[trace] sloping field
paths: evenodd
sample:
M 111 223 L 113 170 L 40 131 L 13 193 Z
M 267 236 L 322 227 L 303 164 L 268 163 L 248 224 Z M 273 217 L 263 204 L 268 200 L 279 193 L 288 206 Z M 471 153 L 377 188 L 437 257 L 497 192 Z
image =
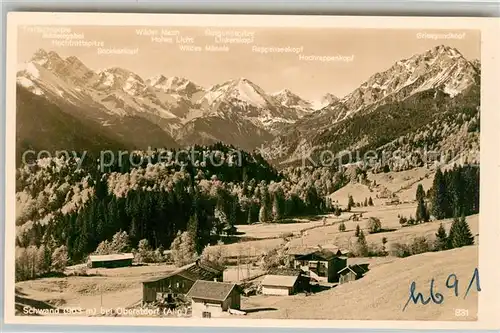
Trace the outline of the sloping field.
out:
M 334 192 L 330 197 L 333 201 L 333 202 L 338 203 L 341 207 L 345 207 L 348 203 L 348 198 L 350 194 L 356 203 L 359 202 L 364 202 L 364 199 L 367 198 L 372 197 L 373 202 L 376 204 L 380 204 L 381 200 L 376 199 L 377 192 L 375 189 L 371 190 L 368 186 L 358 183 L 349 183 L 340 189 Z
M 423 182 L 430 178 L 431 184 L 434 177 L 435 169 L 428 169 L 424 167 L 409 170 L 398 172 L 393 172 L 373 174 L 368 173 L 368 179 L 371 181 L 375 181 L 377 185 L 383 186 L 392 192 L 398 192 L 408 188 L 419 182 Z M 413 194 L 412 200 L 414 200 L 416 191 L 416 184 L 415 187 L 415 191 Z M 423 184 L 427 191 L 428 187 Z
M 28 305 L 35 300 L 53 306 L 68 306 L 81 307 L 85 309 L 104 307 L 110 308 L 115 307 L 127 307 L 139 301 L 142 296 L 142 281 L 155 276 L 162 276 L 175 269 L 170 265 L 150 265 L 108 269 L 89 269 L 86 273 L 99 275 L 97 276 L 71 276 L 60 278 L 44 278 L 16 283 L 16 293 L 20 298 L 20 305 Z
M 416 190 L 419 183 L 421 183 L 426 191 L 431 188 L 435 172 L 435 170 L 423 167 L 405 171 L 373 174 L 368 173 L 367 178 L 371 185 L 374 181 L 376 186 L 369 186 L 358 183 L 350 183 L 335 192 L 330 196 L 334 202 L 338 202 L 342 206 L 347 206 L 348 200 L 348 196 L 351 195 L 356 203 L 358 202 L 363 203 L 365 198 L 373 197 L 372 198 L 375 205 L 383 205 L 388 199 L 384 198 L 378 199 L 377 196 L 382 197 L 385 190 L 395 194 L 403 202 L 411 202 L 415 200 Z
M 337 286 L 333 289 L 321 292 L 307 297 L 301 294 L 293 296 L 255 296 L 242 299 L 242 310 L 251 310 L 247 315 L 252 318 L 305 319 L 366 320 L 477 320 L 477 297 L 476 284 L 473 283 L 468 296 L 464 299 L 465 293 L 477 265 L 478 249 L 476 245 L 462 248 L 433 253 L 427 253 L 393 261 L 374 267 L 362 279 Z M 441 304 L 436 304 L 431 301 L 425 305 L 410 302 L 404 312 L 403 308 L 410 295 L 409 291 L 412 281 L 416 283 L 416 293 L 420 292 L 426 300 L 430 297 L 430 280 L 434 278 L 434 296 L 438 292 L 444 296 Z M 446 287 L 446 280 L 450 274 L 456 274 L 458 281 L 458 298 L 452 289 Z M 455 309 L 467 309 L 469 316 L 455 317 Z
M 291 246 L 306 246 L 325 245 L 329 244 L 344 248 L 349 250 L 350 245 L 355 243 L 357 239 L 354 235 L 357 223 L 364 231 L 368 244 L 374 244 L 381 245 L 383 236 L 387 239 L 387 248 L 392 243 L 397 242 L 404 243 L 409 242 L 416 237 L 423 236 L 433 239 L 441 221 L 448 232 L 453 219 L 440 220 L 402 228 L 400 226 L 398 221 L 396 226 L 397 212 L 390 214 L 394 215 L 392 223 L 388 218 L 381 218 L 383 228 L 393 228 L 397 230 L 372 234 L 368 234 L 368 218 L 358 221 L 351 221 L 345 222 L 346 228 L 346 232 L 338 232 L 338 225 L 335 225 L 309 230 L 305 237 L 291 240 Z M 473 235 L 477 235 L 479 227 L 479 214 L 466 217 Z M 374 213 L 373 216 L 381 216 Z M 364 214 L 367 216 L 372 216 L 369 214 Z

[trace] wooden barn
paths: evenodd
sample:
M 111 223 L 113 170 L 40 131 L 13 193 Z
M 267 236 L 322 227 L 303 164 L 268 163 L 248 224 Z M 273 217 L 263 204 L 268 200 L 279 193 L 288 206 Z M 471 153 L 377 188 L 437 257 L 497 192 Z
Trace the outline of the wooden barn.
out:
M 295 293 L 297 289 L 298 280 L 298 276 L 273 275 L 266 275 L 261 283 L 262 287 L 262 295 L 271 295 L 286 296 L 291 295 Z
M 191 299 L 192 313 L 192 317 L 203 318 L 219 317 L 223 315 L 223 312 L 229 311 L 229 309 L 238 310 L 240 309 L 240 303 L 241 299 L 240 290 L 236 284 L 232 283 L 219 282 L 199 280 L 194 283 L 192 287 L 188 292 L 186 296 Z
M 180 295 L 186 295 L 197 280 L 214 281 L 222 281 L 223 275 L 222 271 L 197 261 L 197 262 L 186 265 L 166 275 L 149 279 L 143 282 L 143 303 L 159 301 L 165 301 L 169 304 Z
M 91 255 L 88 257 L 87 266 L 90 268 L 112 268 L 132 266 L 134 255 L 131 253 L 121 253 L 123 254 L 100 255 Z
M 310 278 L 303 272 L 299 269 L 292 269 L 278 268 L 273 270 L 270 270 L 261 283 L 262 289 L 262 294 L 267 295 L 291 295 L 301 291 L 309 291 L 310 287 L 309 282 Z
M 339 283 L 341 284 L 356 280 L 362 277 L 367 271 L 367 267 L 364 267 L 367 265 L 351 265 L 347 267 L 346 267 L 340 271 L 339 272 L 340 277 L 339 278 Z

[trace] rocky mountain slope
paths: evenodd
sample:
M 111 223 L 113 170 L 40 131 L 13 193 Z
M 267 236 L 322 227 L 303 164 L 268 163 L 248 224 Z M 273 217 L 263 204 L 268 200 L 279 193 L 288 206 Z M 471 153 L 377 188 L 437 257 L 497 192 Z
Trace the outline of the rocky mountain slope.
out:
M 220 141 L 250 151 L 257 148 L 269 159 L 282 166 L 299 162 L 308 156 L 318 156 L 327 149 L 330 157 L 344 150 L 360 151 L 403 148 L 413 149 L 408 139 L 440 149 L 464 150 L 478 145 L 480 64 L 478 60 L 468 60 L 456 49 L 441 45 L 406 59 L 399 60 L 386 70 L 372 75 L 354 91 L 340 99 L 329 93 L 316 102 L 307 101 L 287 89 L 269 94 L 255 83 L 245 78 L 236 78 L 205 88 L 185 78 L 160 74 L 145 80 L 130 70 L 115 67 L 97 71 L 92 70 L 75 57 L 62 58 L 56 52 L 36 51 L 31 60 L 19 68 L 17 81 L 26 91 L 18 102 L 21 107 L 30 103 L 33 95 L 46 99 L 53 106 L 109 137 L 126 148 L 175 147 L 214 143 Z M 439 142 L 448 138 L 458 139 L 467 143 L 467 148 Z M 447 124 L 443 134 L 439 134 L 443 120 Z M 22 119 L 29 128 L 30 118 Z M 57 141 L 55 133 L 52 138 Z
M 128 117 L 141 117 L 143 124 L 150 123 L 150 127 L 158 127 L 169 136 L 164 145 L 190 145 L 203 142 L 212 143 L 220 141 L 247 149 L 252 150 L 271 138 L 273 133 L 283 124 L 291 124 L 308 112 L 312 111 L 309 104 L 290 92 L 288 96 L 267 94 L 262 88 L 245 78 L 233 79 L 206 89 L 185 78 L 177 77 L 167 77 L 161 74 L 145 79 L 127 69 L 115 67 L 94 72 L 74 56 L 64 59 L 55 52 L 42 50 L 36 52 L 30 60 L 19 68 L 16 82 L 32 93 L 44 97 L 50 102 L 66 110 L 68 105 L 86 110 L 84 117 L 94 120 L 102 126 L 106 126 L 111 121 L 116 122 Z M 217 126 L 224 124 L 223 131 Z
M 477 61 L 468 61 L 455 49 L 444 46 L 438 46 L 422 54 L 418 54 L 408 59 L 398 61 L 386 71 L 374 74 L 358 88 L 339 101 L 335 100 L 327 106 L 287 127 L 265 150 L 267 157 L 279 163 L 296 163 L 312 155 L 317 156 L 326 150 L 329 156 L 336 154 L 344 150 L 353 151 L 376 149 L 432 123 L 450 113 L 456 115 L 463 124 L 461 113 L 467 114 L 465 121 L 478 121 L 480 71 Z M 439 129 L 439 123 L 434 123 L 434 129 Z

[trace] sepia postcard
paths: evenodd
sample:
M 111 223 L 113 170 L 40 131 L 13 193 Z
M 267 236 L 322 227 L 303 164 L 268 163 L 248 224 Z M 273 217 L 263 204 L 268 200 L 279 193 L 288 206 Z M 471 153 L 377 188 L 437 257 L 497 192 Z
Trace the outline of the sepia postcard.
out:
M 499 236 L 498 79 L 500 75 L 499 20 L 491 18 L 462 18 L 148 14 L 14 13 L 8 15 L 7 40 L 5 322 L 31 324 L 348 328 L 488 329 L 500 328 L 498 292 L 500 273 L 497 256 Z

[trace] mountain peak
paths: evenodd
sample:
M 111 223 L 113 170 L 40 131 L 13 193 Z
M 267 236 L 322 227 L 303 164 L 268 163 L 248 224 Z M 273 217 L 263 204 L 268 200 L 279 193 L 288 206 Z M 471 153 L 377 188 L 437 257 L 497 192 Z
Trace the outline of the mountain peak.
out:
M 250 80 L 244 77 L 241 77 L 235 80 L 238 82 L 251 83 L 252 83 Z
M 272 95 L 278 96 L 281 95 L 297 95 L 293 93 L 293 92 L 286 88 L 283 89 L 279 91 Z
M 32 59 L 35 58 L 43 57 L 47 57 L 48 55 L 47 51 L 45 49 L 41 48 L 39 49 L 33 54 Z
M 156 86 L 156 85 L 164 82 L 168 79 L 163 74 L 159 74 L 151 77 L 146 80 L 147 83 L 152 86 Z
M 146 84 L 158 90 L 168 93 L 176 93 L 190 97 L 195 93 L 203 89 L 202 88 L 188 79 L 183 77 L 173 76 L 168 78 L 161 74 L 152 77 L 146 80 Z
M 80 65 L 78 66 L 84 65 L 82 61 L 78 58 L 75 56 L 71 56 L 66 58 L 66 62 L 71 63 L 69 64 Z
M 455 95 L 467 87 L 475 82 L 477 71 L 473 65 L 456 49 L 445 45 L 438 45 L 422 53 L 416 54 L 409 58 L 397 61 L 393 66 L 386 70 L 373 75 L 357 89 L 342 100 L 347 109 L 354 112 L 362 106 L 374 103 L 380 101 L 389 95 L 397 94 L 401 94 L 400 99 L 404 96 L 408 96 L 415 92 L 440 87 Z
M 48 52 L 43 49 L 38 49 L 33 55 L 29 61 L 44 67 L 48 69 L 57 71 L 66 66 L 65 61 L 61 58 L 57 52 L 53 51 Z

